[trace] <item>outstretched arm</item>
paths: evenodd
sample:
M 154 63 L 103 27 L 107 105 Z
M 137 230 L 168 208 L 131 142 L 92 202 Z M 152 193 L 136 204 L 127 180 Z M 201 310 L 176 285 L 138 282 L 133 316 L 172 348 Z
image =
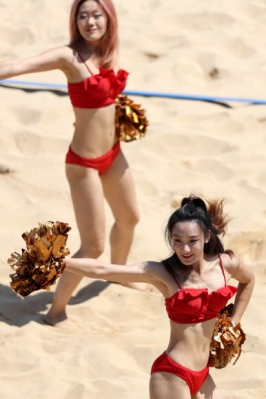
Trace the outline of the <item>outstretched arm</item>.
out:
M 254 286 L 255 282 L 255 277 L 253 272 L 249 269 L 247 265 L 240 260 L 238 260 L 237 271 L 231 276 L 239 282 L 232 316 L 235 323 L 237 324 L 241 319 L 250 300 Z
M 29 73 L 41 72 L 58 69 L 64 71 L 66 68 L 66 57 L 68 50 L 66 46 L 55 48 L 44 52 L 36 56 L 24 59 L 6 61 L 0 62 L 0 80 L 7 79 L 16 76 Z
M 66 270 L 75 274 L 96 279 L 102 279 L 108 281 L 123 283 L 134 282 L 144 282 L 153 285 L 159 289 L 161 283 L 158 271 L 162 265 L 158 262 L 141 262 L 125 266 L 126 265 L 118 265 L 105 263 L 96 259 L 84 258 L 65 258 Z

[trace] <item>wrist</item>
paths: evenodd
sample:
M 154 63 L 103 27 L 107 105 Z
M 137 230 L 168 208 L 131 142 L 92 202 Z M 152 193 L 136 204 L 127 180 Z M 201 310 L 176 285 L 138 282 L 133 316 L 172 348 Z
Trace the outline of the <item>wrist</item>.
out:
M 232 318 L 231 323 L 231 324 L 233 328 L 237 325 L 236 324 Z

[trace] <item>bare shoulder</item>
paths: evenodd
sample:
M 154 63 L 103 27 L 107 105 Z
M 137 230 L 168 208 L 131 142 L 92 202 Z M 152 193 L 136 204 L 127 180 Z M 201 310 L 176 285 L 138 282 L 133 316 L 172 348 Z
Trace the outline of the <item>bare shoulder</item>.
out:
M 80 63 L 78 59 L 78 54 L 77 50 L 72 47 L 68 45 L 63 46 L 59 47 L 56 50 L 61 60 L 62 70 L 70 81 L 73 79 L 75 80 L 77 79 L 81 80 L 80 71 Z
M 63 62 L 62 63 L 62 65 L 72 64 L 75 57 L 74 51 L 70 46 L 66 45 L 62 45 L 62 46 L 55 47 L 47 50 L 41 53 L 40 56 L 45 57 L 47 57 L 47 59 L 52 59 Z
M 77 68 L 78 68 L 77 55 L 76 51 L 68 45 L 64 45 L 52 48 L 45 51 L 35 58 L 38 65 L 38 62 L 44 66 L 44 69 L 59 69 L 66 75 L 68 79 L 76 78 Z
M 224 267 L 226 271 L 230 272 L 234 272 L 239 266 L 241 262 L 241 258 L 235 254 L 234 253 L 230 254 L 226 253 L 222 253 L 220 256 Z M 234 273 L 229 273 L 232 274 Z
M 73 63 L 74 56 L 73 51 L 70 47 L 64 45 L 64 46 L 55 47 L 44 51 L 39 54 L 32 57 L 27 58 L 20 60 L 15 60 L 10 66 L 11 70 L 9 75 L 16 75 L 28 73 L 42 72 L 52 70 L 58 69 L 64 72 L 69 69 Z
M 160 262 L 152 261 L 148 261 L 144 263 L 144 268 L 147 273 L 152 276 L 159 278 L 163 275 L 165 269 L 162 263 Z
M 251 269 L 243 260 L 239 255 L 235 254 L 231 254 L 223 253 L 221 257 L 225 271 L 229 274 L 230 278 L 236 279 L 238 281 L 242 283 L 246 283 L 254 278 L 254 275 Z
M 147 273 L 149 274 L 149 279 L 153 281 L 153 285 L 166 297 L 169 296 L 169 292 L 171 291 L 173 281 L 170 275 L 165 268 L 162 262 L 160 262 L 150 261 L 145 264 L 145 268 L 146 272 Z
M 73 62 L 74 58 L 75 60 L 77 56 L 77 52 L 71 46 L 67 45 L 64 45 L 57 47 L 51 50 L 57 51 L 60 56 L 66 60 L 70 61 L 68 62 Z

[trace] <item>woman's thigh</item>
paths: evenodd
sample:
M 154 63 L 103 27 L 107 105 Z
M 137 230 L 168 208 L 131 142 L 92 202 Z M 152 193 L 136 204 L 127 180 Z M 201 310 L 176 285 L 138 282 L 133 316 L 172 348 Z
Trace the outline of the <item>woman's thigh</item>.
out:
M 222 399 L 222 397 L 217 388 L 211 376 L 209 374 L 208 376 L 204 383 L 197 394 L 192 396 L 192 399 Z
M 86 253 L 82 254 L 92 257 L 93 256 L 99 256 L 104 249 L 105 235 L 105 224 L 104 201 L 104 197 L 101 179 L 97 170 L 90 168 L 86 168 L 75 165 L 66 165 L 66 174 L 70 187 L 75 216 L 81 239 L 81 251 Z
M 103 186 L 104 194 L 111 208 L 116 221 L 137 223 L 139 219 L 139 211 L 137 201 L 135 186 L 131 170 L 125 158 L 125 157 L 121 150 L 120 152 L 109 170 L 101 176 Z
M 174 374 L 162 372 L 157 372 L 152 374 L 150 378 L 150 399 L 191 399 L 191 396 L 189 388 L 186 382 L 182 379 Z

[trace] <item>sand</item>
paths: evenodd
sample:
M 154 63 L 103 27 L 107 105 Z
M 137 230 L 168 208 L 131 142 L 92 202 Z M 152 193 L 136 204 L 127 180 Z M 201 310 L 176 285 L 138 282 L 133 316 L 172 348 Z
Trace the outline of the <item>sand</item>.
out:
M 0 257 L 0 307 L 1 399 L 67 399 L 94 399 L 98 398 L 147 399 L 150 366 L 155 358 L 165 349 L 170 332 L 161 294 L 137 292 L 115 284 L 83 279 L 70 302 L 67 311 L 80 330 L 70 332 L 62 331 L 44 324 L 41 318 L 50 306 L 52 292 L 41 291 L 22 299 L 9 288 L 9 267 L 6 262 L 11 252 L 20 250 L 25 245 L 20 234 L 47 220 L 58 220 L 69 223 L 72 228 L 67 244 L 73 254 L 79 248 L 79 238 L 64 170 L 64 157 L 72 136 L 74 119 L 68 97 L 47 91 L 29 92 L 14 88 L 0 87 L 1 104 L 0 161 L 4 173 L 0 173 L 1 248 Z M 242 321 L 247 337 L 243 353 L 236 365 L 211 372 L 225 399 L 261 399 L 266 397 L 265 267 L 266 245 L 266 167 L 265 150 L 266 106 L 230 101 L 225 104 L 197 101 L 136 96 L 135 100 L 145 107 L 150 123 L 147 137 L 141 141 L 121 144 L 134 174 L 141 215 L 128 261 L 159 260 L 169 254 L 163 236 L 164 223 L 180 199 L 192 192 L 205 198 L 226 198 L 226 211 L 233 217 L 225 241 L 226 246 L 239 253 L 256 273 L 256 285 L 252 299 Z M 127 89 L 179 94 L 236 98 L 265 99 L 264 85 L 266 72 L 265 52 L 266 40 L 265 32 L 266 6 L 264 0 L 240 0 L 216 2 L 189 0 L 137 0 L 132 3 L 115 0 L 120 24 L 121 46 L 121 66 L 130 71 Z M 68 42 L 68 15 L 71 1 L 35 1 L 1 0 L 0 59 L 27 57 Z M 62 73 L 56 71 L 23 76 L 15 79 L 65 85 L 65 79 Z M 112 216 L 106 204 L 106 222 L 109 229 L 112 223 Z M 102 260 L 109 260 L 108 238 Z

